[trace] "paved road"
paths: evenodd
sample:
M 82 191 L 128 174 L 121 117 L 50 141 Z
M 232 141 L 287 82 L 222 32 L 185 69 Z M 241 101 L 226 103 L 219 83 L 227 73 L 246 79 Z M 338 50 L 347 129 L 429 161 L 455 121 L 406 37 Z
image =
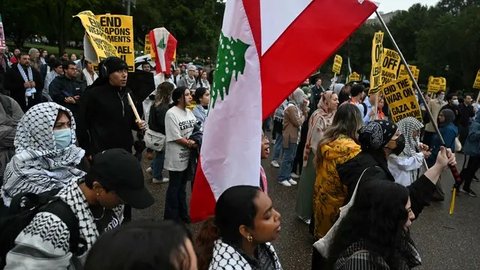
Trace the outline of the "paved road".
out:
M 422 257 L 423 265 L 415 269 L 428 270 L 432 269 L 449 270 L 480 270 L 480 217 L 479 213 L 480 205 L 480 198 L 473 198 L 465 195 L 458 196 L 454 215 L 450 216 L 448 212 L 450 197 L 450 193 L 445 202 L 435 202 L 430 206 L 425 208 L 419 219 L 413 223 L 411 230 L 412 237 L 416 243 Z M 274 244 L 284 269 L 311 269 L 311 245 L 314 241 L 308 231 L 308 226 L 297 219 L 294 211 L 297 192 L 296 187 L 286 187 L 279 185 L 275 181 L 278 170 L 269 166 L 269 161 L 263 162 L 269 181 L 269 193 L 277 209 L 282 215 L 282 230 L 280 238 Z M 158 220 L 163 219 L 163 212 L 166 184 L 150 184 L 151 176 L 146 173 L 146 181 L 149 188 L 156 199 L 155 205 L 145 210 L 134 212 L 134 218 L 152 218 Z M 451 176 L 447 170 L 442 177 L 445 189 L 451 186 Z M 480 194 L 480 183 L 474 182 L 471 187 Z M 191 229 L 194 233 L 198 231 L 199 224 L 192 224 Z M 458 161 L 460 168 L 463 161 L 463 155 L 457 155 Z

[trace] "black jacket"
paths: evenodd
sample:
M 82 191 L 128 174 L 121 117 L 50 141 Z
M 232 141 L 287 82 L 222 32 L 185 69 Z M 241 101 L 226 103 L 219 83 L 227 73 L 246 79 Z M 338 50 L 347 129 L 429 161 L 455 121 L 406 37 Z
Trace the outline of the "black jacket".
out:
M 394 180 L 389 171 L 387 166 L 382 161 L 378 161 L 372 154 L 363 151 L 352 159 L 338 166 L 337 169 L 340 179 L 344 185 L 348 186 L 348 196 L 345 201 L 345 205 L 349 201 L 355 188 L 357 182 L 364 169 L 369 168 L 365 173 L 362 179 L 362 183 L 365 181 L 394 181 Z M 436 186 L 425 176 L 423 175 L 408 187 L 410 194 L 411 206 L 412 210 L 416 217 L 420 214 L 424 207 L 428 205 L 431 199 Z
M 165 127 L 165 117 L 166 113 L 171 107 L 171 106 L 167 104 L 162 103 L 157 106 L 154 104 L 151 106 L 150 111 L 148 123 L 149 129 L 164 134 L 166 134 Z
M 468 105 L 468 106 L 463 103 L 461 103 L 458 107 L 459 114 L 458 119 L 458 125 L 465 127 L 468 127 L 470 124 L 470 118 L 474 117 L 475 116 L 475 112 L 473 107 L 472 105 Z
M 132 152 L 133 140 L 132 129 L 138 130 L 133 112 L 128 102 L 127 95 L 129 89 L 125 88 L 113 87 L 107 83 L 102 85 L 92 87 L 87 89 L 81 97 L 80 102 L 80 108 L 78 116 L 78 123 L 77 134 L 80 146 L 85 149 L 87 155 L 92 155 L 107 149 L 116 148 L 122 148 L 129 152 Z
M 34 68 L 32 68 L 33 81 L 35 82 L 35 87 L 37 91 L 33 96 L 28 98 L 28 106 L 26 101 L 24 84 L 25 82 L 22 77 L 17 67 L 18 64 L 14 64 L 11 69 L 9 69 L 5 75 L 4 89 L 9 90 L 11 96 L 20 106 L 25 113 L 30 107 L 31 107 L 41 102 L 43 85 L 44 85 L 39 72 Z M 27 77 L 29 73 L 26 71 Z
M 83 82 L 76 79 L 77 78 L 71 79 L 68 78 L 64 75 L 58 76 L 50 83 L 49 88 L 49 93 L 52 98 L 52 100 L 58 104 L 70 109 L 76 116 L 78 107 L 78 103 L 75 104 L 67 103 L 64 100 L 66 97 L 81 96 L 86 88 L 86 84 Z

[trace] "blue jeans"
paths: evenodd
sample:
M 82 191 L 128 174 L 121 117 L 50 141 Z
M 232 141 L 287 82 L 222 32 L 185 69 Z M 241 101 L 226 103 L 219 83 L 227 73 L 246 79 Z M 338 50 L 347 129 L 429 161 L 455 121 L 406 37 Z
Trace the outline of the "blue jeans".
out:
M 273 156 L 272 160 L 276 160 L 277 161 L 279 160 L 282 153 L 282 144 L 283 138 L 282 133 L 277 133 L 276 138 L 276 140 L 273 149 Z
M 159 151 L 161 152 L 156 151 L 156 155 L 154 159 L 152 161 L 151 165 L 153 178 L 155 178 L 159 180 L 162 180 L 162 174 L 165 157 L 165 151 Z
M 293 162 L 296 154 L 297 144 L 298 143 L 289 143 L 288 148 L 283 148 L 283 158 L 282 162 L 280 166 L 280 172 L 278 176 L 278 181 L 280 182 L 285 180 L 289 180 L 291 177 L 290 175 L 292 171 Z
M 189 167 L 183 171 L 169 171 L 169 178 L 170 178 L 166 194 L 165 202 L 164 217 L 165 220 L 173 220 L 179 222 L 190 223 L 186 198 L 186 185 L 189 179 Z

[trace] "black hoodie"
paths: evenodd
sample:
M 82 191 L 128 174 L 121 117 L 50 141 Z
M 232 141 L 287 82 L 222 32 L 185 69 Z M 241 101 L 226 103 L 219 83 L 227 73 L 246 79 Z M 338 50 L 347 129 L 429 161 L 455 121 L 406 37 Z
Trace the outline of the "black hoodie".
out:
M 78 125 L 77 132 L 77 136 L 81 147 L 86 150 L 86 155 L 92 155 L 107 149 L 116 148 L 122 148 L 131 153 L 133 142 L 132 129 L 139 130 L 135 121 L 135 117 L 127 99 L 127 93 L 130 92 L 128 88 L 113 87 L 107 82 L 100 85 L 94 85 L 86 90 L 81 97 L 79 114 L 77 121 Z

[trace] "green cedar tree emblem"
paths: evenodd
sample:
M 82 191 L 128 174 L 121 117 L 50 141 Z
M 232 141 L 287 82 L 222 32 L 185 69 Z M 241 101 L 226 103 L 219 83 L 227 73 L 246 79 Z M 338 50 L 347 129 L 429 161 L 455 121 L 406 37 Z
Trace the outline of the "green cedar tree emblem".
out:
M 221 33 L 219 41 L 219 45 L 217 57 L 217 62 L 211 95 L 212 95 L 211 107 L 214 108 L 217 98 L 220 97 L 223 101 L 226 94 L 228 96 L 230 83 L 233 75 L 237 81 L 239 73 L 243 74 L 245 67 L 245 54 L 247 49 L 250 45 L 244 43 L 240 40 L 232 38 L 226 37 Z
M 165 39 L 163 36 L 162 38 L 157 45 L 157 47 L 162 48 L 160 49 L 164 49 L 166 48 L 166 44 Z

